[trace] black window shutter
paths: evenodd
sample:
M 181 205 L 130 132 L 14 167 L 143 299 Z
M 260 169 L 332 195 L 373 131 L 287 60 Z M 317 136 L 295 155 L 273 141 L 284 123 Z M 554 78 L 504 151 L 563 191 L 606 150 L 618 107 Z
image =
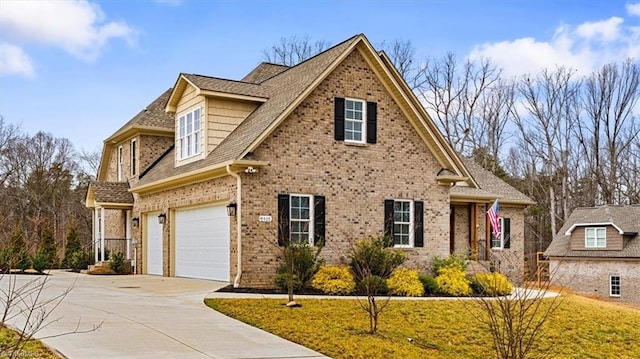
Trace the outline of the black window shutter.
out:
M 367 102 L 367 131 L 366 135 L 367 137 L 366 142 L 374 145 L 377 141 L 377 102 Z
M 284 246 L 288 243 L 289 239 L 290 223 L 289 224 L 290 216 L 289 210 L 290 211 L 289 201 L 290 196 L 287 194 L 279 194 L 278 197 L 278 246 Z
M 394 213 L 394 200 L 384 200 L 384 236 L 389 239 L 388 243 L 393 245 L 393 235 Z
M 414 204 L 414 247 L 424 247 L 424 228 L 423 224 L 424 212 L 424 206 L 423 201 L 415 201 Z
M 504 240 L 503 248 L 510 248 L 510 218 L 503 218 L 503 228 L 502 229 L 504 237 L 503 236 Z
M 336 141 L 344 141 L 345 137 L 345 99 L 343 98 L 336 97 L 334 101 L 335 101 L 334 119 L 334 135 Z
M 314 245 L 319 246 L 323 246 L 325 242 L 325 196 L 314 196 Z

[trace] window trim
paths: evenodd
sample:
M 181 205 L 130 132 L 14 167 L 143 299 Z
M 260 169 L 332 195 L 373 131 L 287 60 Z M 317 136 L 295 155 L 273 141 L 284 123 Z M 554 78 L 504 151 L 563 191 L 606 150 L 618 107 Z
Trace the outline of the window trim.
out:
M 395 237 L 395 231 L 393 234 L 393 248 L 415 248 L 415 209 L 414 200 L 410 199 L 393 199 L 394 203 L 393 219 L 392 228 L 395 228 L 396 223 L 395 218 L 395 206 L 396 202 L 410 202 L 410 211 L 409 216 L 410 220 L 409 225 L 409 244 L 396 244 Z M 406 222 L 398 222 L 402 224 L 406 224 Z
M 614 274 L 613 274 L 609 276 L 609 296 L 612 297 L 621 297 L 621 279 L 620 275 Z M 617 277 L 617 284 L 614 285 L 613 281 L 615 277 L 616 279 Z M 617 293 L 614 293 L 614 286 L 617 287 Z
M 130 149 L 131 155 L 130 153 L 131 168 L 130 173 L 131 171 L 131 176 L 135 176 L 137 172 L 137 159 L 136 155 L 137 145 L 137 140 L 138 139 L 135 138 L 131 139 L 130 147 Z
M 586 227 L 585 230 L 585 243 L 584 241 L 585 248 L 595 249 L 598 248 L 606 248 L 607 246 L 607 232 L 606 227 Z M 604 234 L 603 239 L 604 241 L 602 246 L 598 245 L 598 230 L 600 230 L 604 231 Z M 594 231 L 594 241 L 593 245 L 589 245 L 588 238 L 588 234 L 589 230 Z
M 200 107 L 195 107 L 176 116 L 176 124 L 177 128 L 176 135 L 176 141 L 177 148 L 176 152 L 177 160 L 181 161 L 193 158 L 202 154 L 202 130 L 203 132 L 202 119 L 203 109 Z M 191 114 L 191 133 L 187 129 L 189 128 L 188 117 Z M 181 126 L 183 129 L 185 135 L 181 135 Z M 181 121 L 184 121 L 184 126 L 181 125 Z M 198 111 L 198 116 L 194 115 Z M 190 149 L 192 152 L 189 154 Z
M 293 225 L 292 227 L 292 222 L 304 222 L 303 220 L 293 219 L 291 215 L 292 209 L 292 197 L 305 197 L 309 199 L 309 217 L 307 221 L 309 223 L 308 232 L 308 239 L 307 243 L 310 247 L 314 247 L 314 224 L 315 220 L 314 201 L 314 195 L 297 193 L 290 193 L 289 196 L 289 234 L 288 232 L 289 243 L 303 243 L 301 242 L 293 241 L 291 237 Z
M 494 238 L 492 234 L 492 232 L 490 236 L 490 249 L 495 250 L 499 250 L 504 249 L 505 240 L 504 239 L 505 230 L 503 229 L 505 228 L 504 223 L 504 217 L 500 216 L 499 215 L 500 233 L 500 238 L 495 239 L 499 239 L 500 245 L 498 246 L 493 246 L 493 240 Z M 490 231 L 491 231 L 490 226 L 486 229 Z
M 366 144 L 367 142 L 367 103 L 365 100 L 353 98 L 349 98 L 345 97 L 344 100 L 344 139 L 345 143 Z M 347 117 L 347 102 L 357 102 L 361 103 L 362 107 L 362 119 L 358 120 L 354 119 Z M 346 134 L 347 132 L 347 122 L 359 122 L 361 123 L 361 139 L 359 140 L 348 139 Z
M 120 145 L 117 150 L 117 180 L 118 182 L 122 181 L 123 177 L 123 168 L 124 164 L 123 157 L 123 147 L 124 146 Z

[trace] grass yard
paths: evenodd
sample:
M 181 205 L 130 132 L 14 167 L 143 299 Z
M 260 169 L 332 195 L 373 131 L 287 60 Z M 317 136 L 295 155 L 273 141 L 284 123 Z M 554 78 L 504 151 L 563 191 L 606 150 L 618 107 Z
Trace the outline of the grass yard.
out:
M 478 305 L 472 301 L 445 300 L 439 301 L 392 301 L 381 315 L 378 335 L 368 335 L 368 315 L 360 307 L 356 300 L 326 300 L 306 299 L 296 300 L 303 307 L 290 309 L 284 306 L 285 299 L 208 299 L 204 302 L 210 307 L 232 317 L 332 357 L 341 358 L 493 358 L 490 334 L 471 315 Z M 542 337 L 536 347 L 538 351 L 551 346 L 551 356 L 558 358 L 640 358 L 640 310 L 573 295 L 565 298 L 548 322 Z
M 50 359 L 59 359 L 60 357 L 54 353 L 41 343 L 40 341 L 32 339 L 26 343 L 19 353 L 13 355 L 16 358 L 27 358 Z M 14 347 L 17 339 L 18 334 L 14 331 L 5 327 L 0 327 L 0 359 L 9 358 L 11 357 L 13 350 L 8 348 Z

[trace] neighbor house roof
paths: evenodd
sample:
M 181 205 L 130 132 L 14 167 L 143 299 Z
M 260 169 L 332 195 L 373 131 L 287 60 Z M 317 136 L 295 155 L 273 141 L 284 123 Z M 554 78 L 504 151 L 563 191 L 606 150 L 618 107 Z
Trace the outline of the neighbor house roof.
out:
M 281 73 L 289 68 L 289 66 L 281 65 L 264 62 L 259 65 L 242 79 L 241 81 L 246 82 L 254 83 L 258 84 L 272 77 Z
M 476 198 L 479 200 L 487 200 L 498 199 L 499 203 L 512 204 L 535 204 L 535 202 L 519 191 L 478 164 L 472 159 L 460 156 L 465 166 L 469 171 L 479 187 L 461 186 L 457 185 L 451 188 L 451 194 L 452 198 L 458 197 L 467 199 L 470 198 Z
M 129 186 L 127 182 L 117 182 L 93 181 L 90 184 L 87 196 L 87 206 L 90 207 L 101 206 L 105 207 L 116 206 L 132 206 L 134 202 L 133 194 L 129 190 Z
M 626 206 L 605 205 L 598 207 L 584 207 L 575 209 L 566 221 L 545 252 L 545 256 L 587 257 L 640 258 L 640 219 L 640 205 Z M 625 234 L 631 238 L 624 246 L 622 250 L 570 250 L 571 231 L 578 226 L 582 226 L 597 225 L 598 224 L 605 224 L 615 226 Z

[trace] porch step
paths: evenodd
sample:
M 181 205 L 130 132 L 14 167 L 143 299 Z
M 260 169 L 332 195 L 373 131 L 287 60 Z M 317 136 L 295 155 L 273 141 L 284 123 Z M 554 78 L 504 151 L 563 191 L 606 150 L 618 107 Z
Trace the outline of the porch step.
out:
M 110 263 L 107 261 L 103 261 L 101 262 L 97 262 L 97 263 L 93 265 L 89 265 L 88 269 L 85 271 L 81 271 L 81 273 L 83 273 L 92 275 L 109 274 L 116 274 L 110 267 Z
M 490 269 L 490 265 L 488 261 L 480 261 L 468 260 L 467 263 L 467 269 L 466 274 L 469 275 L 474 275 L 480 273 L 488 273 L 490 272 L 489 267 Z

